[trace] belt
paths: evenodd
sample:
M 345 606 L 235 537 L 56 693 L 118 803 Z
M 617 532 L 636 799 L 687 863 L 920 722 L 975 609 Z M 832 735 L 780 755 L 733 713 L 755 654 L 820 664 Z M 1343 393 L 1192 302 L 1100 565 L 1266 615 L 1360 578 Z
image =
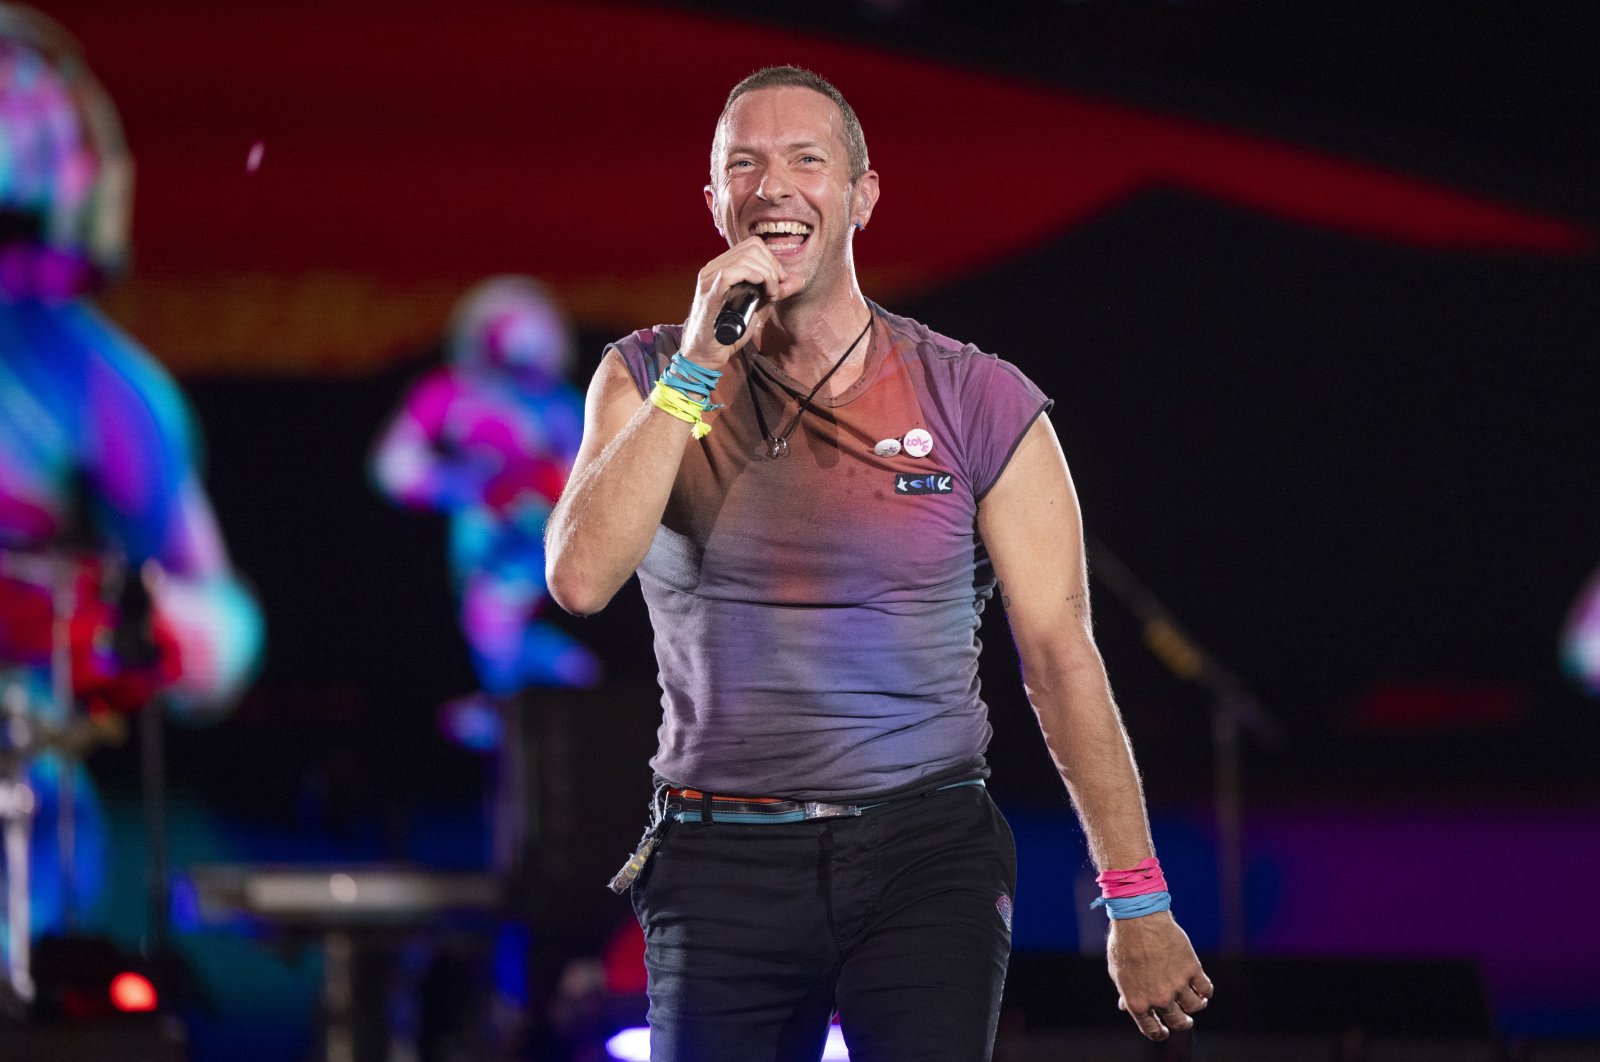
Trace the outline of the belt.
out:
M 662 818 L 681 822 L 700 822 L 707 821 L 752 824 L 777 824 L 846 817 L 855 817 L 891 801 L 882 801 L 870 804 L 845 804 L 771 797 L 718 796 L 694 789 L 667 788 Z M 938 787 L 928 793 L 964 786 L 985 786 L 984 779 L 969 779 Z

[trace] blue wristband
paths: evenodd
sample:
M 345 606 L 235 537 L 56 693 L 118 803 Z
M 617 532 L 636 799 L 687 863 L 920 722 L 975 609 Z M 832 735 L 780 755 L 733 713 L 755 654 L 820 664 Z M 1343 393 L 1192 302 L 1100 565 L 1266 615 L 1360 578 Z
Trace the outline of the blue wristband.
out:
M 696 401 L 707 411 L 722 407 L 710 401 L 711 393 L 723 373 L 710 370 L 696 364 L 678 351 L 672 357 L 667 368 L 661 377 L 661 381 Z
M 1099 898 L 1091 904 L 1091 908 L 1105 907 L 1108 918 L 1115 920 L 1129 919 L 1169 910 L 1171 906 L 1171 892 L 1161 891 L 1127 898 Z

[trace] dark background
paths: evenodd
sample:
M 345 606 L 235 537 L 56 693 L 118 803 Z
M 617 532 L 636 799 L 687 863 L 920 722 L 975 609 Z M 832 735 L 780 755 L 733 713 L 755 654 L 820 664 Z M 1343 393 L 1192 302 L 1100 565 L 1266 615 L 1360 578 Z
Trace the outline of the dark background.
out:
M 1017 362 L 1058 402 L 1054 416 L 1076 476 L 1090 532 L 1131 566 L 1206 647 L 1241 676 L 1288 731 L 1252 774 L 1261 783 L 1363 790 L 1376 785 L 1552 791 L 1588 781 L 1600 712 L 1557 672 L 1556 633 L 1583 577 L 1600 559 L 1600 510 L 1589 487 L 1600 449 L 1592 424 L 1595 255 L 1445 254 L 1278 222 L 1187 193 L 1154 190 L 1017 258 L 889 306 Z M 766 4 L 766 18 L 1243 128 L 1449 183 L 1590 227 L 1597 211 L 1593 174 L 1580 157 L 1592 85 L 1582 60 L 1596 20 L 1583 9 L 1418 6 L 1362 14 L 1276 5 L 1036 4 L 991 11 L 931 2 L 892 17 L 866 5 Z M 226 745 L 242 725 L 277 730 L 291 717 L 392 734 L 417 722 L 436 695 L 471 684 L 450 631 L 438 523 L 393 512 L 360 486 L 372 433 L 431 354 L 361 379 L 198 377 L 188 380 L 209 443 L 212 490 L 239 565 L 261 589 L 272 643 L 259 691 L 236 725 L 196 739 Z M 1096 606 L 1108 655 L 1155 792 L 1189 797 L 1205 787 L 1203 707 L 1142 650 L 1117 601 L 1102 589 Z M 1054 791 L 1004 651 L 988 656 L 1001 783 L 1046 800 Z M 631 591 L 610 615 L 571 625 L 605 653 L 610 674 L 625 681 L 654 674 Z M 1022 139 L 1011 158 L 991 160 L 994 198 L 941 209 L 1001 212 L 1072 174 L 1033 171 Z M 583 379 L 605 341 L 636 322 L 582 323 Z M 1387 720 L 1359 710 L 1374 692 L 1433 701 Z M 311 759 L 328 743 L 293 741 Z M 274 760 L 277 786 L 295 774 Z M 451 770 L 427 779 L 449 788 Z
M 1412 176 L 1569 225 L 1583 246 L 1560 252 L 1431 248 L 1287 220 L 1176 187 L 1147 188 L 1012 257 L 898 291 L 888 306 L 1016 362 L 1050 395 L 1092 536 L 1118 555 L 1282 726 L 1276 742 L 1246 739 L 1246 808 L 1344 808 L 1358 815 L 1419 808 L 1518 809 L 1533 821 L 1574 814 L 1595 835 L 1600 706 L 1558 671 L 1557 640 L 1564 614 L 1600 554 L 1594 359 L 1600 194 L 1591 160 L 1600 15 L 1591 4 L 911 3 L 650 4 L 648 8 L 768 26 L 772 54 L 726 57 L 737 71 L 784 60 L 787 33 L 821 34 L 867 49 L 1253 135 Z M 317 373 L 182 367 L 209 449 L 208 483 L 237 563 L 261 593 L 270 644 L 261 680 L 227 724 L 173 735 L 172 782 L 245 837 L 298 837 L 322 856 L 425 857 L 422 825 L 443 808 L 472 812 L 482 787 L 482 762 L 438 736 L 433 707 L 472 685 L 444 576 L 442 521 L 394 511 L 365 486 L 366 450 L 384 417 L 437 351 L 415 342 L 371 372 Z M 1158 815 L 1206 817 L 1212 779 L 1206 693 L 1175 680 L 1143 645 L 1132 615 L 1102 586 L 1096 588 L 1097 628 Z M 1022 698 L 999 610 L 986 621 L 985 687 L 995 722 L 993 791 L 1010 807 L 1058 812 L 1065 804 Z M 606 720 L 592 736 L 632 749 L 653 729 L 649 631 L 631 587 L 601 617 L 562 621 L 603 655 L 611 682 L 595 703 Z M 973 160 L 958 142 L 927 144 L 927 165 L 980 167 L 989 192 L 982 200 L 918 204 L 929 227 L 1022 210 L 1074 174 L 1037 163 L 1050 130 L 1020 126 L 1009 151 Z M 114 97 L 137 96 L 138 47 L 110 5 L 75 1 L 53 12 L 83 38 Z M 647 54 L 621 54 L 598 77 L 640 94 L 680 74 L 678 41 Z M 573 202 L 577 212 L 698 211 L 696 184 L 622 201 Z M 607 340 L 643 323 L 579 306 L 583 379 Z M 184 120 L 124 105 L 131 139 L 181 140 Z M 106 753 L 98 767 L 111 786 L 133 783 L 132 751 Z M 472 20 L 532 19 L 532 6 L 473 3 Z M 184 30 L 182 4 L 144 22 L 151 40 Z M 593 85 L 576 85 L 570 98 L 546 102 L 582 122 Z M 517 115 L 538 102 L 513 100 L 497 135 L 515 143 Z M 1484 891 L 1524 894 L 1528 884 L 1510 868 Z M 645 765 L 632 758 L 611 767 L 645 791 Z M 868 142 L 898 116 L 863 112 Z M 359 8 L 343 24 L 383 23 L 383 8 Z M 1594 921 L 1578 929 L 1594 975 Z M 878 232 L 866 233 L 857 254 L 870 265 Z M 896 174 L 886 172 L 884 209 L 895 209 Z M 1547 866 L 1560 872 L 1575 853 L 1551 850 Z M 1600 1030 L 1592 1011 L 1566 1030 Z M 449 212 L 449 192 L 417 210 Z M 646 148 L 636 179 L 654 186 Z M 610 853 L 632 837 L 596 839 Z M 440 855 L 468 862 L 471 844 Z

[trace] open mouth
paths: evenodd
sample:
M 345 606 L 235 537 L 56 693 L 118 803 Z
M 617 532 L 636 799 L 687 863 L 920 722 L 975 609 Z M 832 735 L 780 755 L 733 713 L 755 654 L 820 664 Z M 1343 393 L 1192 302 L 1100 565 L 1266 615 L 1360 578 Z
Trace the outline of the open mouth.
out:
M 796 221 L 782 220 L 756 222 L 752 229 L 753 233 L 761 237 L 770 249 L 776 252 L 797 249 L 805 243 L 812 231 L 811 225 Z

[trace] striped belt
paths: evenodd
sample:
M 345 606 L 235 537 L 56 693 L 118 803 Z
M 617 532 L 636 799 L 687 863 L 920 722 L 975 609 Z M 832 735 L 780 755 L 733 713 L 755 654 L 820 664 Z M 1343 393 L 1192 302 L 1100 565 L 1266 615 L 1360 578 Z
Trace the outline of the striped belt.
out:
M 694 789 L 668 788 L 663 818 L 688 823 L 707 821 L 719 822 L 753 824 L 775 824 L 858 816 L 889 801 L 869 804 L 844 804 L 770 797 L 752 797 L 713 795 Z M 971 779 L 938 787 L 930 792 L 965 786 L 985 786 L 984 779 Z

